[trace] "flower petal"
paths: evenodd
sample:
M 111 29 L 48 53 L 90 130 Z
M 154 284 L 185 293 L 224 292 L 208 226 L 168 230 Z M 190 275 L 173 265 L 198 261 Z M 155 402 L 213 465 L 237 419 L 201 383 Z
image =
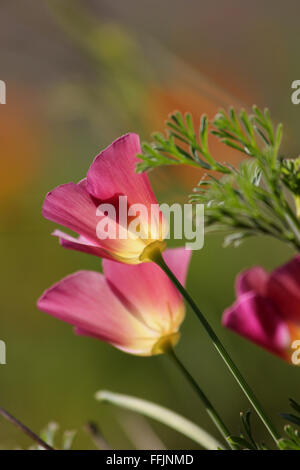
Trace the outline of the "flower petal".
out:
M 102 274 L 90 271 L 80 271 L 65 278 L 44 292 L 44 293 L 38 301 L 38 308 L 51 315 L 73 325 L 80 330 L 87 332 L 91 335 L 115 345 L 123 349 L 141 350 L 141 339 L 145 337 L 147 349 L 148 347 L 148 342 L 156 343 L 157 335 L 155 334 L 141 322 L 129 313 L 113 293 L 109 287 Z
M 72 183 L 63 184 L 63 185 L 57 187 L 48 193 L 45 199 L 43 207 L 43 216 L 48 219 L 59 224 L 60 224 L 97 243 L 96 227 L 98 220 L 96 216 L 96 204 L 86 190 L 84 185 L 82 182 L 78 184 Z
M 239 274 L 237 277 L 235 285 L 236 295 L 238 296 L 251 291 L 259 294 L 264 295 L 266 288 L 265 290 L 266 283 L 269 277 L 268 273 L 260 266 L 256 266 Z
M 102 248 L 90 242 L 89 240 L 82 236 L 77 237 L 73 237 L 59 230 L 55 230 L 52 235 L 59 237 L 60 244 L 65 248 L 70 249 L 74 249 L 74 250 L 94 255 L 103 258 L 103 257 L 113 259 L 113 256 L 109 252 Z
M 59 230 L 55 230 L 52 235 L 59 237 L 60 244 L 65 248 L 74 250 L 94 255 L 100 257 L 118 261 L 123 263 L 132 264 L 136 264 L 140 263 L 139 255 L 144 248 L 144 245 L 141 240 L 132 240 L 128 239 L 124 240 L 113 240 L 111 239 L 101 240 L 101 246 L 95 244 L 83 236 L 75 237 L 69 235 Z
M 87 176 L 87 190 L 91 195 L 100 200 L 107 200 L 121 194 L 127 196 L 129 204 L 142 203 L 148 206 L 157 202 L 149 182 L 147 174 L 136 174 L 135 169 L 136 165 L 139 161 L 136 155 L 141 152 L 139 137 L 137 134 L 129 133 L 116 140 L 96 157 L 89 170 Z
M 163 253 L 163 257 L 166 263 L 173 273 L 177 278 L 182 285 L 185 286 L 188 267 L 189 267 L 190 260 L 192 253 L 192 251 L 183 247 L 177 247 L 179 248 L 168 249 Z
M 140 356 L 150 356 L 160 354 L 160 352 L 155 352 L 155 348 L 160 338 L 154 336 L 152 337 L 149 335 L 145 337 L 135 337 L 131 340 L 124 344 L 116 343 L 110 340 L 110 344 L 114 346 L 120 350 L 127 353 Z M 80 328 L 74 327 L 74 333 L 81 336 L 88 336 L 99 340 L 103 340 L 103 338 L 92 331 L 86 330 Z
M 130 310 L 133 314 L 151 328 L 157 331 L 162 335 L 170 334 L 177 331 L 184 317 L 184 304 L 180 294 L 165 274 L 158 266 L 153 263 L 145 263 L 135 266 L 130 266 L 103 259 L 103 265 L 104 273 L 112 289 L 126 308 Z M 184 282 L 185 275 L 190 257 L 190 251 L 180 248 L 179 249 L 167 250 L 164 255 L 166 261 L 175 274 L 179 275 L 181 281 Z
M 295 256 L 291 261 L 275 270 L 270 276 L 267 286 L 267 294 L 277 306 L 281 313 L 287 320 L 300 324 L 300 256 Z
M 168 231 L 167 224 L 157 203 L 146 175 L 139 175 L 134 172 L 137 161 L 136 154 L 140 150 L 139 139 L 136 134 L 127 134 L 115 142 L 98 156 L 92 164 L 87 177 L 78 183 L 68 183 L 57 187 L 47 195 L 43 206 L 43 217 L 70 228 L 84 238 L 75 239 L 68 236 L 61 236 L 61 244 L 65 247 L 79 250 L 99 256 L 105 256 L 130 264 L 137 264 L 141 262 L 140 257 L 147 245 L 157 240 L 162 241 Z M 120 194 L 126 197 L 126 203 L 120 206 Z M 127 212 L 123 221 L 120 207 Z M 137 202 L 137 206 L 132 205 Z
M 287 325 L 283 320 L 273 304 L 263 297 L 253 293 L 246 293 L 239 298 L 233 305 L 224 312 L 222 323 L 228 328 L 268 350 L 273 353 L 285 358 L 285 350 L 289 347 L 290 339 L 289 330 Z

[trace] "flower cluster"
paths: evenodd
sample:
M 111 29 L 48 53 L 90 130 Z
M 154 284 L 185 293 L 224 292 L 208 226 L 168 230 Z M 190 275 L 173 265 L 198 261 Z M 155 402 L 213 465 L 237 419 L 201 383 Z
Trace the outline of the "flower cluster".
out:
M 254 116 L 249 117 L 243 110 L 238 117 L 232 108 L 227 116 L 223 111 L 215 118 L 213 133 L 226 144 L 250 156 L 253 161 L 243 161 L 238 168 L 218 162 L 212 157 L 208 148 L 208 120 L 202 116 L 198 139 L 190 115 L 184 119 L 176 112 L 168 123 L 170 134 L 166 137 L 156 134 L 154 145 L 144 144 L 142 154 L 137 134 L 128 134 L 118 139 L 96 157 L 83 180 L 78 183 L 68 183 L 57 187 L 47 195 L 43 208 L 43 216 L 78 233 L 76 237 L 55 229 L 54 235 L 59 237 L 62 246 L 103 258 L 103 274 L 92 271 L 79 271 L 66 277 L 45 291 L 38 301 L 39 309 L 74 326 L 75 333 L 100 339 L 127 353 L 146 356 L 168 353 L 199 395 L 210 417 L 231 449 L 265 449 L 253 439 L 248 415 L 242 415 L 242 424 L 247 436 L 233 437 L 211 402 L 172 350 L 180 336 L 180 327 L 185 315 L 184 298 L 196 314 L 212 343 L 280 449 L 300 448 L 300 439 L 297 431 L 289 427 L 286 431 L 289 439 L 281 437 L 207 319 L 184 287 L 191 253 L 183 248 L 165 250 L 168 225 L 158 206 L 147 176 L 143 171 L 155 166 L 170 164 L 186 164 L 221 173 L 220 180 L 212 175 L 197 188 L 194 199 L 206 203 L 206 221 L 209 228 L 231 231 L 225 242 L 240 242 L 247 236 L 260 234 L 269 235 L 287 243 L 298 250 L 300 246 L 300 224 L 298 219 L 299 187 L 299 165 L 277 157 L 282 134 L 281 124 L 274 130 L 268 111 L 262 112 L 254 106 Z M 261 267 L 254 267 L 240 274 L 236 282 L 237 301 L 223 313 L 223 325 L 292 364 L 299 364 L 300 330 L 300 255 L 269 274 Z M 152 206 L 156 207 L 151 221 L 141 213 L 134 235 L 131 228 L 132 219 L 123 219 L 118 202 L 120 196 L 125 197 L 129 216 L 134 216 L 137 207 L 143 205 L 153 215 Z M 116 237 L 107 236 L 106 225 L 111 216 L 108 206 L 113 208 Z M 257 133 L 265 143 L 264 149 L 257 143 Z M 141 406 L 140 402 L 129 400 L 129 406 Z M 298 411 L 299 405 L 293 400 L 293 406 Z M 283 191 L 283 187 L 290 192 L 287 197 Z M 116 398 L 124 404 L 124 396 Z M 149 407 L 155 415 L 155 405 Z M 139 163 L 138 155 L 144 161 Z M 294 207 L 290 204 L 292 195 Z
M 139 137 L 135 134 L 127 134 L 117 140 L 97 156 L 88 171 L 87 177 L 78 183 L 67 183 L 56 188 L 47 195 L 43 208 L 43 216 L 76 232 L 80 235 L 76 238 L 56 229 L 54 235 L 59 236 L 62 246 L 102 257 L 104 274 L 90 271 L 80 271 L 65 278 L 47 290 L 38 301 L 39 309 L 73 325 L 76 333 L 91 336 L 107 342 L 126 352 L 143 356 L 161 353 L 178 342 L 179 328 L 184 318 L 185 312 L 182 297 L 164 272 L 153 263 L 149 263 L 152 250 L 162 251 L 165 247 L 163 240 L 168 228 L 160 212 L 154 221 L 155 227 L 151 227 L 151 234 L 156 233 L 156 238 L 133 238 L 129 237 L 112 239 L 98 236 L 99 219 L 97 208 L 100 203 L 110 201 L 113 205 L 119 193 L 126 196 L 129 206 L 140 202 L 149 207 L 156 202 L 147 175 L 135 174 L 136 155 L 140 150 Z M 184 284 L 191 251 L 182 248 L 166 250 L 164 260 L 180 282 Z M 128 227 L 122 225 L 123 231 Z

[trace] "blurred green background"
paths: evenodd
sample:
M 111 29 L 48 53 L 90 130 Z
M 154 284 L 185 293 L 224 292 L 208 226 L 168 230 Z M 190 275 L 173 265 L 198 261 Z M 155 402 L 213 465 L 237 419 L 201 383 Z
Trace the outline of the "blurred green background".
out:
M 51 235 L 54 225 L 41 217 L 41 206 L 46 192 L 60 183 L 82 179 L 95 154 L 118 136 L 129 131 L 139 132 L 142 139 L 149 139 L 151 131 L 163 129 L 167 114 L 175 109 L 191 111 L 196 121 L 204 111 L 211 117 L 220 106 L 256 104 L 269 107 L 275 119 L 283 121 L 285 128 L 284 150 L 289 155 L 297 155 L 300 107 L 291 104 L 291 82 L 300 77 L 300 67 L 298 47 L 300 6 L 298 0 L 288 0 L 284 8 L 279 0 L 243 2 L 236 0 L 202 2 L 195 0 L 184 2 L 179 0 L 142 2 L 133 0 L 111 2 L 107 0 L 63 1 L 14 0 L 0 3 L 1 79 L 7 83 L 7 104 L 0 107 L 1 184 L 0 189 L 1 283 L 0 339 L 7 343 L 7 365 L 0 366 L 0 404 L 38 432 L 51 420 L 57 421 L 63 429 L 78 429 L 74 444 L 77 449 L 95 448 L 82 428 L 88 419 L 95 420 L 112 447 L 121 449 L 159 445 L 174 449 L 195 448 L 194 443 L 156 423 L 150 423 L 161 442 L 149 431 L 144 420 L 134 421 L 131 415 L 95 401 L 94 394 L 99 388 L 135 395 L 163 404 L 194 420 L 217 437 L 216 432 L 193 392 L 165 357 L 139 358 L 124 354 L 93 339 L 74 336 L 70 327 L 38 311 L 35 302 L 43 290 L 64 276 L 78 269 L 101 269 L 101 261 L 97 258 L 62 249 Z M 234 277 L 242 269 L 259 263 L 270 270 L 294 254 L 278 242 L 261 238 L 249 241 L 239 248 L 223 248 L 220 236 L 206 236 L 204 249 L 193 254 L 187 285 L 201 308 L 205 312 L 267 409 L 280 427 L 283 423 L 278 414 L 288 408 L 288 397 L 299 398 L 299 371 L 222 328 L 220 322 L 222 312 L 233 300 Z M 198 322 L 188 310 L 177 352 L 213 401 L 234 433 L 239 433 L 239 411 L 248 409 L 248 403 L 212 348 Z M 187 169 L 166 169 L 150 173 L 159 202 L 185 200 L 201 174 Z M 0 418 L 0 448 L 29 447 L 30 441 L 11 425 Z M 237 162 L 237 155 L 212 141 L 212 148 L 221 160 Z M 254 416 L 258 437 L 269 442 L 265 432 Z

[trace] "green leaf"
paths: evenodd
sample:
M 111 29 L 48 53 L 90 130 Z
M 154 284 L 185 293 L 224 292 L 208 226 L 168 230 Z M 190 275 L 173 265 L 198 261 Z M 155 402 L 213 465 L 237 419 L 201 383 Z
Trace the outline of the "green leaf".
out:
M 258 450 L 252 444 L 245 439 L 241 437 L 235 436 L 230 436 L 228 439 L 229 442 L 233 445 L 239 448 L 239 450 L 244 450 L 242 449 L 249 450 Z
M 62 449 L 65 450 L 70 450 L 72 446 L 74 439 L 78 431 L 72 430 L 68 431 L 66 431 L 63 433 L 62 442 Z
M 290 440 L 289 439 L 281 438 L 277 443 L 279 449 L 282 450 L 300 450 L 300 448 L 297 444 Z
M 231 234 L 224 242 L 237 244 L 250 235 L 269 235 L 300 251 L 300 160 L 278 158 L 279 147 L 282 139 L 282 125 L 274 126 L 268 110 L 262 111 L 254 105 L 251 115 L 243 109 L 238 115 L 232 107 L 227 113 L 221 109 L 211 123 L 207 119 L 206 115 L 202 115 L 198 131 L 196 132 L 191 114 L 187 113 L 184 118 L 178 110 L 170 116 L 167 122 L 167 134 L 154 134 L 152 144 L 143 144 L 143 154 L 138 156 L 142 159 L 137 168 L 137 172 L 148 171 L 159 166 L 176 165 L 186 165 L 207 170 L 206 178 L 210 180 L 210 186 L 196 188 L 190 198 L 190 202 L 206 204 L 205 221 L 206 231 L 224 231 Z M 213 134 L 224 144 L 250 157 L 244 160 L 236 167 L 218 162 L 210 152 L 208 145 L 208 133 Z M 219 183 L 213 180 L 211 171 L 218 172 Z M 283 191 L 286 187 L 289 191 Z
M 207 143 L 208 137 L 208 124 L 207 117 L 208 116 L 204 115 L 201 117 L 200 126 L 200 135 L 201 143 L 203 148 L 207 153 L 208 149 Z
M 290 398 L 289 401 L 291 406 L 294 410 L 300 414 L 300 404 L 298 404 L 295 400 Z
M 102 390 L 96 393 L 95 398 L 100 401 L 110 403 L 125 409 L 133 411 L 158 421 L 183 434 L 193 440 L 206 449 L 211 450 L 215 450 L 221 447 L 220 443 L 213 437 L 200 427 L 187 419 L 172 411 L 162 406 L 139 398 Z
M 50 422 L 45 429 L 42 430 L 40 436 L 46 443 L 52 446 L 54 446 L 54 443 L 55 437 L 60 427 L 58 423 L 54 422 Z
M 225 248 L 230 246 L 237 247 L 241 245 L 244 240 L 253 235 L 251 232 L 236 232 L 228 235 L 224 238 L 223 247 L 225 247 Z
M 292 422 L 292 423 L 297 425 L 300 426 L 300 417 L 297 416 L 293 414 L 287 413 L 283 413 L 279 415 L 286 420 Z
M 223 143 L 230 147 L 231 147 L 243 153 L 249 154 L 249 152 L 247 152 L 245 147 L 243 148 L 239 145 L 234 142 L 233 142 L 227 138 L 222 138 L 221 141 Z

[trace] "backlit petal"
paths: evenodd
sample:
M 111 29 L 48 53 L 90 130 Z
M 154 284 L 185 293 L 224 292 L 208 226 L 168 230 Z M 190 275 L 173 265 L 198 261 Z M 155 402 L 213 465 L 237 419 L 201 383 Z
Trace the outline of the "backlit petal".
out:
M 244 337 L 272 352 L 283 357 L 290 343 L 290 336 L 288 326 L 282 319 L 276 308 L 271 302 L 259 295 L 252 293 L 246 293 L 238 298 L 234 304 L 224 312 L 223 319 L 223 325 Z
M 146 339 L 146 347 L 148 352 L 148 343 L 152 341 L 152 347 L 157 340 L 157 334 L 151 330 L 142 322 L 137 319 L 127 310 L 113 293 L 109 287 L 103 275 L 99 273 L 88 271 L 80 271 L 65 278 L 44 292 L 38 302 L 38 308 L 53 316 L 73 325 L 78 329 L 123 349 L 125 348 L 138 351 L 142 354 L 142 346 L 141 339 Z
M 179 326 L 183 319 L 184 315 L 184 304 L 180 294 L 162 270 L 153 263 L 146 263 L 135 266 L 130 266 L 103 259 L 103 266 L 105 275 L 112 289 L 126 307 L 138 318 L 145 322 L 150 327 L 163 334 L 169 334 L 177 331 Z M 174 274 L 179 276 L 181 282 L 184 282 L 190 257 L 190 251 L 182 248 L 167 250 L 164 255 L 165 260 Z
M 251 291 L 261 295 L 264 295 L 266 289 L 265 288 L 269 275 L 262 267 L 257 266 L 238 274 L 235 285 L 236 291 L 237 296 L 238 296 Z
M 92 241 L 97 243 L 96 228 L 98 220 L 96 216 L 96 206 L 93 200 L 82 184 L 68 183 L 57 187 L 48 193 L 45 199 L 43 207 L 43 216 L 50 220 L 66 227 L 87 238 Z
M 127 195 L 129 204 L 142 203 L 147 206 L 157 202 L 150 185 L 147 174 L 136 174 L 135 169 L 136 165 L 139 161 L 136 155 L 141 152 L 139 137 L 137 134 L 129 133 L 116 140 L 96 157 L 89 170 L 87 176 L 87 189 L 91 195 L 102 201 L 110 199 L 117 195 Z
M 276 305 L 285 319 L 296 323 L 300 325 L 300 256 L 297 256 L 289 262 L 275 270 L 270 276 L 267 286 L 267 295 Z

